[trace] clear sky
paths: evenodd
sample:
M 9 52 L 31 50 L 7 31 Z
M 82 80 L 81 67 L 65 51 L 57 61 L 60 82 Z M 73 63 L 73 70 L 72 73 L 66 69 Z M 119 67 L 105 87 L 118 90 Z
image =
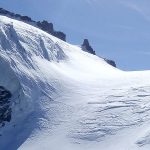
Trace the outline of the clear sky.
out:
M 92 46 L 95 50 L 98 55 L 115 60 L 118 67 L 124 70 L 143 70 L 150 69 L 150 5 L 150 0 L 0 0 L 0 6 L 11 11 L 25 15 L 29 16 L 36 20 L 41 20 L 45 19 L 53 23 L 55 28 L 62 31 L 67 34 L 67 41 L 70 43 L 80 45 L 84 38 L 88 38 Z

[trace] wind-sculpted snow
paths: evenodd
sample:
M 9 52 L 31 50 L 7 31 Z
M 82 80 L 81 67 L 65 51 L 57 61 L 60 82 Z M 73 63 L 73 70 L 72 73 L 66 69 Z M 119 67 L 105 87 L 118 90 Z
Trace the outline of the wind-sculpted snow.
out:
M 82 51 L 79 47 L 66 43 L 36 28 L 24 23 L 1 16 L 0 21 L 0 87 L 2 87 L 12 94 L 8 101 L 11 109 L 11 117 L 10 122 L 6 122 L 4 126 L 0 128 L 0 150 L 42 150 L 40 149 L 49 150 L 49 149 L 56 150 L 100 150 L 150 150 L 150 130 L 149 126 L 150 112 L 150 92 L 150 71 L 134 72 L 124 72 L 107 64 L 104 60 L 98 57 Z
M 102 140 L 106 136 L 115 134 L 117 131 L 126 128 L 134 126 L 138 126 L 142 124 L 144 122 L 149 121 L 150 117 L 149 114 L 150 108 L 149 101 L 150 95 L 145 95 L 150 89 L 150 87 L 141 87 L 144 89 L 142 90 L 147 89 L 147 92 L 139 92 L 141 91 L 139 90 L 135 91 L 131 88 L 129 88 L 126 92 L 126 89 L 122 89 L 122 91 L 115 89 L 116 94 L 118 95 L 102 95 L 102 98 L 100 98 L 100 101 L 90 102 L 83 106 L 80 106 L 80 121 L 78 122 L 79 126 L 78 128 L 77 126 L 77 131 L 74 131 L 75 135 L 73 136 L 77 139 L 80 139 L 96 141 Z M 137 95 L 141 93 L 143 97 L 139 99 L 139 95 Z M 111 89 L 111 94 L 115 91 Z

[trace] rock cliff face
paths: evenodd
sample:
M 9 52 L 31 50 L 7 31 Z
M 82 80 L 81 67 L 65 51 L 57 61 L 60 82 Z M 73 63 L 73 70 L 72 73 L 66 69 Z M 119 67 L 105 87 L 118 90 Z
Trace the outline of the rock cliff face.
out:
M 1 85 L 0 88 L 0 127 L 4 126 L 5 124 L 5 122 L 9 122 L 11 119 L 11 103 L 10 99 L 11 97 L 11 93 L 3 87 Z
M 97 54 L 95 52 L 89 43 L 88 39 L 84 39 L 83 44 L 81 46 L 82 50 L 92 54 L 95 55 Z M 115 67 L 116 67 L 116 65 L 115 61 L 104 58 L 105 61 L 109 64 Z
M 55 31 L 53 27 L 53 24 L 48 22 L 44 20 L 45 21 L 39 21 L 37 22 L 31 19 L 31 18 L 27 16 L 23 16 L 18 14 L 13 13 L 2 8 L 0 8 L 0 14 L 11 17 L 12 18 L 14 18 L 25 22 L 31 24 L 33 24 L 44 31 L 64 41 L 66 41 L 66 36 L 63 32 L 59 31 Z
M 37 26 L 41 29 L 47 32 L 48 33 L 49 33 L 54 36 L 64 41 L 66 41 L 66 36 L 63 32 L 59 31 L 55 31 L 52 23 L 50 23 L 44 20 L 45 21 L 40 22 L 40 21 L 37 22 Z

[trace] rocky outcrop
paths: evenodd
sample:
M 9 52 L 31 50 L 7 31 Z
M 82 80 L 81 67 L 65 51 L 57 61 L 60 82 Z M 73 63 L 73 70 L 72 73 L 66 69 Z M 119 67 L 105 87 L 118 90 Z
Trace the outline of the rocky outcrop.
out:
M 5 124 L 5 122 L 10 122 L 11 118 L 11 103 L 10 99 L 12 95 L 11 94 L 9 91 L 4 88 L 5 87 L 0 86 L 0 127 L 4 126 Z
M 95 52 L 89 43 L 88 39 L 84 39 L 83 44 L 81 46 L 82 50 L 92 54 L 95 55 L 97 54 Z M 115 61 L 104 58 L 103 58 L 106 62 L 114 67 L 116 67 L 116 65 Z
M 66 41 L 66 36 L 63 32 L 59 31 L 55 31 L 53 35 L 58 38 L 64 41 Z
M 44 20 L 45 21 L 40 22 L 40 21 L 37 22 L 37 26 L 43 30 L 47 32 L 60 39 L 64 41 L 66 41 L 66 36 L 63 32 L 57 31 L 54 30 L 53 25 L 53 24 L 48 22 Z
M 114 67 L 116 67 L 116 65 L 115 61 L 104 58 L 104 59 L 106 62 Z
M 12 18 L 20 20 L 26 22 L 26 23 L 34 25 L 44 31 L 64 41 L 66 41 L 66 34 L 62 33 L 64 32 L 59 31 L 55 31 L 53 27 L 53 24 L 46 21 L 45 20 L 36 22 L 37 21 L 32 20 L 31 18 L 27 16 L 23 16 L 18 14 L 13 13 L 2 8 L 0 8 L 0 14 L 8 16 Z
M 90 45 L 88 39 L 84 39 L 83 44 L 81 46 L 83 51 L 89 52 L 90 53 L 94 55 L 96 55 L 95 51 L 93 49 Z
M 41 28 L 43 30 L 44 30 L 49 33 L 53 34 L 54 31 L 53 24 L 48 22 L 44 20 L 45 21 L 40 22 L 40 21 L 37 22 L 37 26 Z
M 16 14 L 12 12 L 6 10 L 2 8 L 0 8 L 0 14 L 9 16 L 14 18 L 19 19 L 23 21 L 29 21 L 36 22 L 34 21 L 29 17 L 27 16 L 22 16 L 18 14 Z

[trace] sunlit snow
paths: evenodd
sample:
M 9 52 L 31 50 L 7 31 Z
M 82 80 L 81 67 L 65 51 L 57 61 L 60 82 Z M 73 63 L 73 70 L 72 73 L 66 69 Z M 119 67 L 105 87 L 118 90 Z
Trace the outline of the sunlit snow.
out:
M 139 150 L 150 150 L 150 128 L 149 124 L 150 114 L 150 71 L 132 72 L 125 72 L 115 68 L 106 63 L 102 58 L 84 52 L 77 46 L 66 43 L 36 28 L 19 21 L 13 20 L 0 15 L 0 85 L 12 92 L 12 120 L 0 129 L 0 150 L 62 150 Z

